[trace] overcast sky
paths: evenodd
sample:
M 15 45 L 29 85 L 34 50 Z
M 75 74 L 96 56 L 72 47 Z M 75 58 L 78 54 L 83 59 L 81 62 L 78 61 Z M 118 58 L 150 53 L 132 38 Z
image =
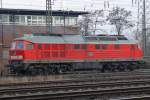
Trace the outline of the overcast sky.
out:
M 67 10 L 65 9 L 74 10 L 82 10 L 86 9 L 87 10 L 96 9 L 100 9 L 104 8 L 104 1 L 108 1 L 110 3 L 110 7 L 117 6 L 119 6 L 129 9 L 133 8 L 132 4 L 132 0 L 54 0 L 53 10 L 54 9 L 62 9 Z M 11 8 L 21 8 L 26 9 L 24 8 L 31 9 L 45 9 L 45 1 L 47 0 L 3 0 L 3 7 L 6 8 L 4 7 Z
M 105 2 L 109 2 L 109 8 L 104 10 L 112 9 L 110 8 L 118 6 L 120 7 L 125 8 L 128 10 L 132 11 L 132 12 L 134 16 L 132 17 L 136 18 L 137 17 L 136 12 L 137 14 L 137 5 L 132 6 L 132 0 L 51 0 L 54 1 L 53 9 L 56 10 L 69 10 L 84 11 L 84 10 L 87 11 L 97 10 L 104 9 L 104 6 Z M 45 5 L 46 5 L 45 1 L 47 0 L 1 0 L 3 1 L 2 5 L 3 3 L 3 8 L 12 8 L 29 9 L 46 9 Z

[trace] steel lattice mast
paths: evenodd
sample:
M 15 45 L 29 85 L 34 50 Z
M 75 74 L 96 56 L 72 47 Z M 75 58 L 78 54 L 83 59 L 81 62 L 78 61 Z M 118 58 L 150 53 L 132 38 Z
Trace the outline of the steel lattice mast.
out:
M 52 10 L 52 5 L 54 4 L 54 0 L 46 0 L 46 20 L 47 32 L 50 33 L 52 32 L 53 21 Z
M 143 0 L 143 9 L 142 22 L 142 30 L 143 42 L 143 46 L 144 56 L 146 56 L 147 52 L 147 47 L 146 49 L 147 45 L 146 32 L 146 4 L 145 0 Z

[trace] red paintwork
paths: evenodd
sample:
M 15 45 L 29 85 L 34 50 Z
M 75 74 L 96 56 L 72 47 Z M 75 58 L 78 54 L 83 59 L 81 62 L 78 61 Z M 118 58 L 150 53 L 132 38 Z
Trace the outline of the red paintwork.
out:
M 103 60 L 124 59 L 128 59 L 132 58 L 133 59 L 137 59 L 142 58 L 142 50 L 139 48 L 138 48 L 137 44 L 120 44 L 120 48 L 118 49 L 117 50 L 114 46 L 114 44 L 109 44 L 107 45 L 107 49 L 100 49 L 96 50 L 95 48 L 95 44 L 89 44 L 87 45 L 87 49 L 74 49 L 74 45 L 76 44 L 48 44 L 49 48 L 47 50 L 46 48 L 46 44 L 41 44 L 42 45 L 42 49 L 38 49 L 38 45 L 40 45 L 36 43 L 34 45 L 34 49 L 32 50 L 26 50 L 26 45 L 32 42 L 24 41 L 23 40 L 24 48 L 22 49 L 10 49 L 10 56 L 18 56 L 22 55 L 23 57 L 22 61 L 23 60 L 25 61 L 36 60 L 56 60 L 77 60 Z M 79 45 L 82 46 L 82 44 Z M 11 57 L 10 60 L 12 60 Z M 15 52 L 17 53 L 14 53 Z

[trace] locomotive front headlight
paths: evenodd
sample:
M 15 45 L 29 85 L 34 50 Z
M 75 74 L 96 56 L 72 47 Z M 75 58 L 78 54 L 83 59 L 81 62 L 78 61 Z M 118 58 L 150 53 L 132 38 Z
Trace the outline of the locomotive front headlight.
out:
M 11 56 L 11 60 L 12 59 L 18 60 L 23 59 L 23 56 L 21 55 L 19 56 Z
M 21 56 L 16 57 L 19 59 L 23 59 L 23 56 L 19 55 Z

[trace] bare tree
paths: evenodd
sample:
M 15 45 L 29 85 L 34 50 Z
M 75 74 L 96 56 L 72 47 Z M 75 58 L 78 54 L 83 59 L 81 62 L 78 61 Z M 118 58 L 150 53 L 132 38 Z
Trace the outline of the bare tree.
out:
M 104 17 L 104 11 L 102 10 L 97 10 L 92 14 L 93 16 L 93 21 L 94 27 L 93 32 L 95 35 L 97 28 L 98 25 L 103 25 L 105 22 L 105 20 L 101 18 Z
M 79 19 L 79 24 L 80 30 L 83 36 L 84 35 L 89 35 L 88 32 L 89 34 L 88 29 L 89 31 L 89 27 L 91 27 L 92 19 L 89 17 L 91 17 L 90 14 L 83 15 L 83 17 L 80 21 Z
M 109 13 L 109 15 L 108 15 L 106 20 L 109 21 L 110 24 L 115 26 L 116 30 L 116 31 L 118 34 L 119 36 L 123 31 L 123 30 L 133 27 L 134 25 L 129 19 L 132 15 L 131 16 L 131 11 L 128 11 L 123 8 L 118 7 L 114 7 Z
M 103 10 L 97 10 L 95 11 L 90 13 L 86 15 L 83 15 L 83 17 L 80 21 L 79 19 L 79 26 L 82 34 L 85 35 L 89 35 L 89 33 L 93 32 L 95 35 L 97 28 L 98 25 L 103 25 L 105 22 L 106 21 L 101 18 L 105 15 L 104 14 Z

